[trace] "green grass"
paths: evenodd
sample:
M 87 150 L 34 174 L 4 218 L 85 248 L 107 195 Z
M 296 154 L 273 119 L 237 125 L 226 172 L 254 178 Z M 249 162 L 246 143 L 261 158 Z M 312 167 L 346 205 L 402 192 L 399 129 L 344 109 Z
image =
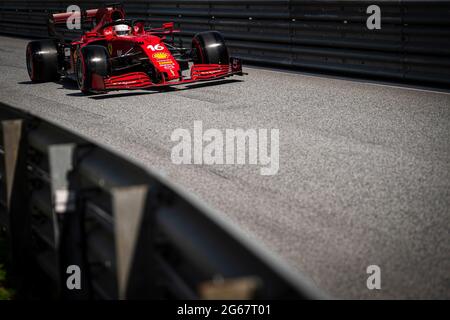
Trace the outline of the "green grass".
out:
M 6 242 L 1 233 L 0 234 L 0 300 L 9 300 L 13 299 L 14 295 L 14 290 L 10 289 L 8 285 L 8 274 L 5 267 L 6 260 L 7 250 Z

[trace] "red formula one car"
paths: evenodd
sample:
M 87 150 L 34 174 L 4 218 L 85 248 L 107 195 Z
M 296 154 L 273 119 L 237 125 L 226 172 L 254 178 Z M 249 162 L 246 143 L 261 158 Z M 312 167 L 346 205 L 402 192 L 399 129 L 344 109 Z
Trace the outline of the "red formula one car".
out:
M 241 59 L 230 58 L 222 35 L 216 31 L 207 31 L 196 34 L 192 40 L 192 48 L 185 48 L 175 45 L 174 34 L 180 30 L 174 30 L 174 23 L 165 23 L 159 28 L 150 28 L 144 20 L 125 20 L 125 13 L 121 4 L 113 4 L 97 9 L 85 10 L 77 14 L 83 24 L 90 23 L 93 27 L 82 35 L 80 39 L 67 43 L 56 31 L 55 26 L 66 24 L 68 18 L 74 18 L 74 13 L 56 13 L 49 16 L 48 26 L 51 39 L 34 41 L 29 43 L 26 50 L 27 67 L 30 78 L 33 82 L 56 81 L 62 76 L 76 80 L 82 93 L 103 93 L 111 90 L 130 89 L 139 89 L 162 86 L 169 86 L 200 81 L 214 80 L 234 75 L 243 75 Z

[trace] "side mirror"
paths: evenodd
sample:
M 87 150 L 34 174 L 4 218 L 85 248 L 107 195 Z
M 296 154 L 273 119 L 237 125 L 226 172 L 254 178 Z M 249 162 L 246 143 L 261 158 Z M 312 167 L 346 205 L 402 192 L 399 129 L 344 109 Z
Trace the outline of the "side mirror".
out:
M 144 32 L 144 22 L 137 22 L 133 27 L 135 35 L 136 34 L 143 34 Z

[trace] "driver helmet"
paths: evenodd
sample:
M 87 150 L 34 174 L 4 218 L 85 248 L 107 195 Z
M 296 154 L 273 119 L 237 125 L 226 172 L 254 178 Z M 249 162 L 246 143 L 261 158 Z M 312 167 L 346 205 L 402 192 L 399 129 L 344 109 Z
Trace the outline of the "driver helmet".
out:
M 131 27 L 125 24 L 119 24 L 115 26 L 114 27 L 114 31 L 117 36 L 122 36 L 131 34 Z

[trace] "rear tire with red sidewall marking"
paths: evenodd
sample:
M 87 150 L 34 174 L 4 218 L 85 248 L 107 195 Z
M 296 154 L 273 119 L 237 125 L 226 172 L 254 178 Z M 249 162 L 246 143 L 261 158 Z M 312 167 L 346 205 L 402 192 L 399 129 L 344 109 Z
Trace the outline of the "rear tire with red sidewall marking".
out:
M 29 42 L 26 49 L 26 59 L 27 71 L 32 82 L 46 82 L 58 80 L 60 76 L 58 72 L 58 53 L 56 40 L 39 40 Z
M 229 64 L 229 57 L 228 50 L 225 43 L 223 36 L 217 31 L 204 31 L 206 32 L 197 33 L 194 37 L 192 41 L 192 47 L 194 52 L 193 56 L 194 64 L 220 64 L 222 65 Z
M 110 60 L 108 52 L 106 48 L 102 46 L 96 45 L 90 45 L 82 48 L 79 52 L 76 64 L 76 69 L 77 81 L 79 88 L 82 92 L 86 94 L 93 93 L 102 93 L 105 91 L 100 89 L 93 87 L 92 80 L 92 75 L 96 74 L 102 77 L 110 76 Z

